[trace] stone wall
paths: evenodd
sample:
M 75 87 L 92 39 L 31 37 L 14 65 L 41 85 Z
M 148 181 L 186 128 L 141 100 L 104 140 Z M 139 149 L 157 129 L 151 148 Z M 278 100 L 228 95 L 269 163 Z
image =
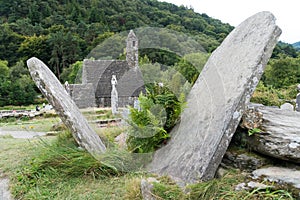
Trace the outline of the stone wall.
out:
M 136 97 L 130 97 L 124 96 L 126 97 L 120 97 L 119 95 L 118 100 L 118 107 L 127 107 L 128 105 L 133 106 L 134 102 L 134 98 Z M 100 107 L 110 107 L 111 105 L 111 97 L 101 97 L 103 98 L 98 98 L 98 99 L 97 103 L 98 102 L 97 106 Z
M 82 81 L 82 85 L 83 84 L 91 83 L 96 89 L 99 79 L 107 68 L 115 61 L 113 60 L 93 60 L 85 59 L 83 63 Z
M 71 84 L 70 86 L 70 90 L 72 98 L 78 107 L 81 108 L 94 107 L 96 106 L 95 99 L 95 94 L 93 85 L 90 83 L 88 84 Z

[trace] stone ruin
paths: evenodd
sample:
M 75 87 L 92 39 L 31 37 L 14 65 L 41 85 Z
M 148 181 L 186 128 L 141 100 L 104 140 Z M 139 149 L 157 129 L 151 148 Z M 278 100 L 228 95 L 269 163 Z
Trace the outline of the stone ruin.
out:
M 118 60 L 96 60 L 86 59 L 83 61 L 82 84 L 70 84 L 70 93 L 77 106 L 80 108 L 95 107 L 111 107 L 111 93 L 112 89 L 111 80 L 112 75 L 116 76 L 118 83 L 116 87 L 118 94 L 118 103 L 119 107 L 125 107 L 128 105 L 133 105 L 135 97 L 138 97 L 141 92 L 144 92 L 144 82 L 138 64 L 138 39 L 132 30 L 128 33 L 126 49 L 126 61 Z
M 269 12 L 260 12 L 246 20 L 232 31 L 218 48 L 213 52 L 188 96 L 187 107 L 182 114 L 181 121 L 172 131 L 169 143 L 154 153 L 153 161 L 148 165 L 148 170 L 162 175 L 169 175 L 174 179 L 186 183 L 190 183 L 213 178 L 218 167 L 251 97 L 276 44 L 281 31 L 275 24 L 275 17 Z M 41 91 L 47 98 L 67 126 L 71 129 L 73 136 L 80 146 L 84 148 L 97 158 L 101 153 L 105 152 L 106 148 L 100 139 L 87 123 L 86 119 L 82 115 L 79 110 L 66 91 L 53 74 L 42 62 L 35 58 L 30 58 L 27 63 L 32 77 Z M 132 94 L 143 87 L 136 81 L 130 81 L 132 73 L 136 73 L 137 77 L 141 76 L 136 67 L 137 60 L 128 56 L 126 63 L 122 61 L 84 61 L 93 64 L 100 62 L 107 68 L 88 66 L 83 69 L 83 85 L 73 86 L 73 94 L 77 87 L 85 88 L 84 93 L 89 94 L 88 87 L 96 93 L 90 95 L 90 99 L 99 104 L 107 101 L 100 99 L 106 97 L 97 96 L 99 90 L 107 92 L 110 99 L 112 70 L 121 69 L 119 74 L 115 71 L 118 81 L 118 86 L 126 87 L 122 83 L 127 83 L 135 85 L 131 89 Z M 128 66 L 128 73 L 118 67 L 118 63 Z M 120 96 L 123 90 L 117 88 Z M 132 55 L 136 56 L 137 51 L 133 51 Z M 132 41 L 132 47 L 138 44 Z M 86 75 L 92 75 L 89 79 Z M 109 89 L 101 88 L 109 86 Z M 98 79 L 99 73 L 102 78 Z M 105 79 L 109 81 L 100 82 Z M 122 73 L 126 75 L 118 76 Z

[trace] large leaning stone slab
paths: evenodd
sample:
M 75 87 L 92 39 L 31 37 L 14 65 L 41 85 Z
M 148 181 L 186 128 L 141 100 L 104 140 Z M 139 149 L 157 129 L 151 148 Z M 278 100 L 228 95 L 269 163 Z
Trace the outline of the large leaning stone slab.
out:
M 78 108 L 65 89 L 56 77 L 44 63 L 38 59 L 33 57 L 28 60 L 27 63 L 30 73 L 37 86 L 53 107 L 60 117 L 64 123 L 71 131 L 73 136 L 79 145 L 85 149 L 90 153 L 96 158 L 102 153 L 106 150 L 105 146 L 99 137 L 89 125 L 87 121 Z
M 218 48 L 213 52 L 192 89 L 188 97 L 187 106 L 182 115 L 180 124 L 175 127 L 171 134 L 171 139 L 169 143 L 155 153 L 152 163 L 148 166 L 150 171 L 168 175 L 185 183 L 189 183 L 201 180 L 207 180 L 213 178 L 217 169 L 236 129 L 247 104 L 264 70 L 264 68 L 271 55 L 281 31 L 275 24 L 275 17 L 269 12 L 260 12 L 246 20 L 233 30 Z

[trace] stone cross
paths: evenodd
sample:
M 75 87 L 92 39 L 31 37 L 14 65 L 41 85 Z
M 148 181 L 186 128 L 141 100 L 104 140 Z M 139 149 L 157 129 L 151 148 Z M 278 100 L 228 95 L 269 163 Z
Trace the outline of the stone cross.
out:
M 117 82 L 116 75 L 112 75 L 111 83 L 112 87 L 111 96 L 111 102 L 112 114 L 114 115 L 118 114 L 118 93 L 116 88 Z
M 60 117 L 65 125 L 69 128 L 72 134 L 78 145 L 85 149 L 90 153 L 97 159 L 99 159 L 99 155 L 105 152 L 106 148 L 104 144 L 96 133 L 89 125 L 86 119 L 82 114 L 74 102 L 68 94 L 64 87 L 55 76 L 51 70 L 41 61 L 34 57 L 27 60 L 27 64 L 32 78 L 43 95 L 47 98 L 48 102 L 52 105 L 56 112 Z
M 218 167 L 245 110 L 245 106 L 249 101 L 258 83 L 260 78 L 276 44 L 281 31 L 275 24 L 275 17 L 269 12 L 260 12 L 246 20 L 233 30 L 216 50 L 213 52 L 191 90 L 187 100 L 187 107 L 183 112 L 181 118 L 181 122 L 174 127 L 171 133 L 171 140 L 162 148 L 156 151 L 152 161 L 148 166 L 149 172 L 155 172 L 161 175 L 168 175 L 179 182 L 186 183 L 192 183 L 201 180 L 207 180 L 213 178 Z

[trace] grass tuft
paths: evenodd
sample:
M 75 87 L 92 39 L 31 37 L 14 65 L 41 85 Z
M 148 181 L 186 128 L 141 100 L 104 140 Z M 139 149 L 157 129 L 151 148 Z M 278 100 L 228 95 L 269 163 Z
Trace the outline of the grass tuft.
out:
M 104 162 L 99 161 L 94 158 L 87 152 L 77 147 L 74 140 L 69 133 L 64 133 L 59 135 L 56 141 L 50 142 L 40 139 L 38 146 L 38 151 L 35 156 L 30 161 L 20 167 L 13 176 L 14 187 L 13 188 L 13 194 L 18 198 L 20 198 L 27 194 L 31 193 L 31 190 L 41 185 L 44 187 L 51 188 L 53 183 L 52 178 L 56 181 L 61 179 L 66 180 L 70 178 L 79 178 L 88 177 L 94 179 L 101 179 L 109 177 L 116 177 L 123 174 L 118 170 L 120 166 L 114 166 L 110 163 L 106 161 Z

